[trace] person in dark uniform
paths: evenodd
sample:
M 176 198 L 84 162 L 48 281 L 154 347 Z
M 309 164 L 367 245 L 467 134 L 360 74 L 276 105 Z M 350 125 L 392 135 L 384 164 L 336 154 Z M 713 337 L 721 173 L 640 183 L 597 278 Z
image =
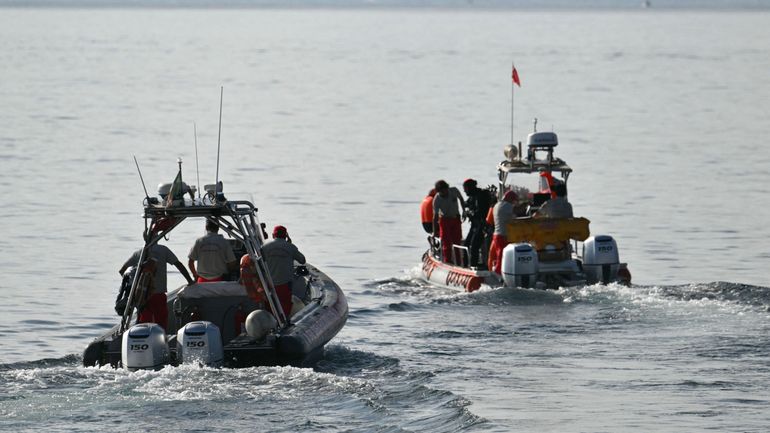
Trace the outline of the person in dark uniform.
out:
M 491 202 L 491 197 L 487 191 L 478 188 L 477 183 L 474 179 L 466 179 L 463 183 L 463 188 L 467 197 L 465 209 L 465 215 L 470 223 L 470 228 L 467 236 L 465 240 L 465 245 L 469 251 L 469 266 L 486 268 L 486 263 L 480 263 L 481 248 L 484 237 L 484 230 L 487 216 Z

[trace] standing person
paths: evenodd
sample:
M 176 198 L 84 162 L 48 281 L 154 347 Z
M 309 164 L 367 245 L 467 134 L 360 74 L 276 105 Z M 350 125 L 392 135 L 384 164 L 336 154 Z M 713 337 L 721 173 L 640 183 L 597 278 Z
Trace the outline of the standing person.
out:
M 294 262 L 295 260 L 301 264 L 305 264 L 306 260 L 304 256 L 292 242 L 285 227 L 279 225 L 274 227 L 272 235 L 273 239 L 262 246 L 262 252 L 269 271 L 285 316 L 289 318 L 291 313 L 292 305 L 292 295 L 291 286 L 294 275 Z
M 489 254 L 494 232 L 494 207 L 497 203 L 497 199 L 496 192 L 488 191 L 490 199 L 489 207 L 485 217 L 483 227 L 483 241 L 481 247 L 481 254 L 480 261 L 489 269 L 488 265 L 489 259 Z
M 507 238 L 507 226 L 514 218 L 514 205 L 518 199 L 517 195 L 513 191 L 509 191 L 505 193 L 502 201 L 498 202 L 493 208 L 494 222 L 494 232 L 488 258 L 488 269 L 501 275 L 502 257 L 502 251 L 509 242 Z
M 148 298 L 145 306 L 139 314 L 138 323 L 144 323 L 151 322 L 156 323 L 166 329 L 168 321 L 167 296 L 167 264 L 171 264 L 175 266 L 188 282 L 188 284 L 193 284 L 193 280 L 187 270 L 171 250 L 164 245 L 155 244 L 149 247 L 148 258 L 155 261 L 153 280 Z M 130 266 L 139 266 L 139 259 L 142 249 L 139 249 L 131 255 L 119 270 L 119 274 L 122 276 Z
M 429 191 L 428 195 L 424 198 L 421 204 L 421 219 L 422 225 L 424 229 L 427 233 L 433 233 L 433 201 L 436 194 L 436 189 L 434 188 Z
M 466 179 L 463 183 L 463 188 L 467 197 L 465 209 L 471 227 L 465 240 L 465 245 L 469 251 L 469 266 L 474 267 L 479 266 L 479 258 L 484 235 L 485 220 L 490 207 L 491 200 L 488 192 L 479 188 L 475 179 Z M 487 266 L 483 263 L 482 266 Z
M 433 201 L 433 235 L 440 237 L 442 248 L 442 260 L 447 263 L 453 263 L 452 256 L 452 246 L 456 244 L 460 244 L 462 240 L 462 232 L 460 215 L 460 208 L 465 208 L 465 203 L 459 190 L 454 187 L 450 188 L 448 184 L 443 180 L 436 181 L 435 188 L 437 193 Z M 461 207 L 457 206 L 459 201 Z
M 218 234 L 219 226 L 211 220 L 207 220 L 206 225 L 206 234 L 196 240 L 188 255 L 189 260 L 188 265 L 194 278 L 199 283 L 222 281 L 229 272 L 238 269 L 238 263 L 231 247 L 227 240 L 223 236 Z M 195 264 L 197 260 L 197 269 Z

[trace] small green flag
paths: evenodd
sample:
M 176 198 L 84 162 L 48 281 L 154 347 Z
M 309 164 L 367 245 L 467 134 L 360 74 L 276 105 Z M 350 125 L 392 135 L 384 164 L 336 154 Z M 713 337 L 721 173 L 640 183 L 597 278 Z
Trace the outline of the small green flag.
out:
M 182 172 L 180 167 L 179 171 L 176 177 L 173 182 L 167 198 L 166 206 L 171 207 L 180 200 L 183 205 L 184 190 L 183 189 Z

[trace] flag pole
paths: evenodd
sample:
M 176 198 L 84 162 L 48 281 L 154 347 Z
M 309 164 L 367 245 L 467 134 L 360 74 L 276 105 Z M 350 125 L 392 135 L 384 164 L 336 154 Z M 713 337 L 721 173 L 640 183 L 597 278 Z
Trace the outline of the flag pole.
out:
M 220 156 L 221 134 L 222 113 L 223 93 L 223 86 L 221 86 L 220 99 L 219 124 L 218 140 L 216 168 L 215 193 L 215 202 L 220 192 L 219 185 L 219 168 Z
M 515 85 L 512 79 L 511 86 L 511 139 L 510 144 L 513 145 L 514 143 L 514 89 Z M 516 69 L 515 68 L 512 63 L 512 71 Z
M 519 77 L 514 63 L 512 63 L 512 68 L 511 99 L 511 145 L 515 144 L 514 143 L 514 92 L 515 86 L 521 86 Z

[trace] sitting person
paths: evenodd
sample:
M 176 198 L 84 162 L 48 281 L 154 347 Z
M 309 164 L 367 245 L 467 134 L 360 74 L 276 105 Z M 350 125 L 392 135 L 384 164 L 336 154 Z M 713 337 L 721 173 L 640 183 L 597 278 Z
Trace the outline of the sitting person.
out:
M 574 216 L 572 207 L 566 198 L 567 193 L 566 184 L 562 183 L 558 183 L 553 186 L 553 192 L 555 193 L 556 197 L 549 200 L 542 205 L 535 214 L 534 216 L 540 218 L 571 218 Z
M 189 260 L 188 265 L 193 276 L 198 283 L 202 283 L 219 281 L 223 281 L 225 276 L 238 268 L 238 262 L 229 243 L 222 235 L 218 234 L 219 226 L 211 220 L 207 220 L 206 225 L 206 234 L 196 240 L 188 255 Z M 195 263 L 197 260 L 197 268 Z
M 273 240 L 265 243 L 262 247 L 263 256 L 271 276 L 283 311 L 287 318 L 291 315 L 292 305 L 292 292 L 291 287 L 294 274 L 294 262 L 295 260 L 301 264 L 305 264 L 306 260 L 304 256 L 291 241 L 286 228 L 279 225 L 274 228 L 272 236 Z

